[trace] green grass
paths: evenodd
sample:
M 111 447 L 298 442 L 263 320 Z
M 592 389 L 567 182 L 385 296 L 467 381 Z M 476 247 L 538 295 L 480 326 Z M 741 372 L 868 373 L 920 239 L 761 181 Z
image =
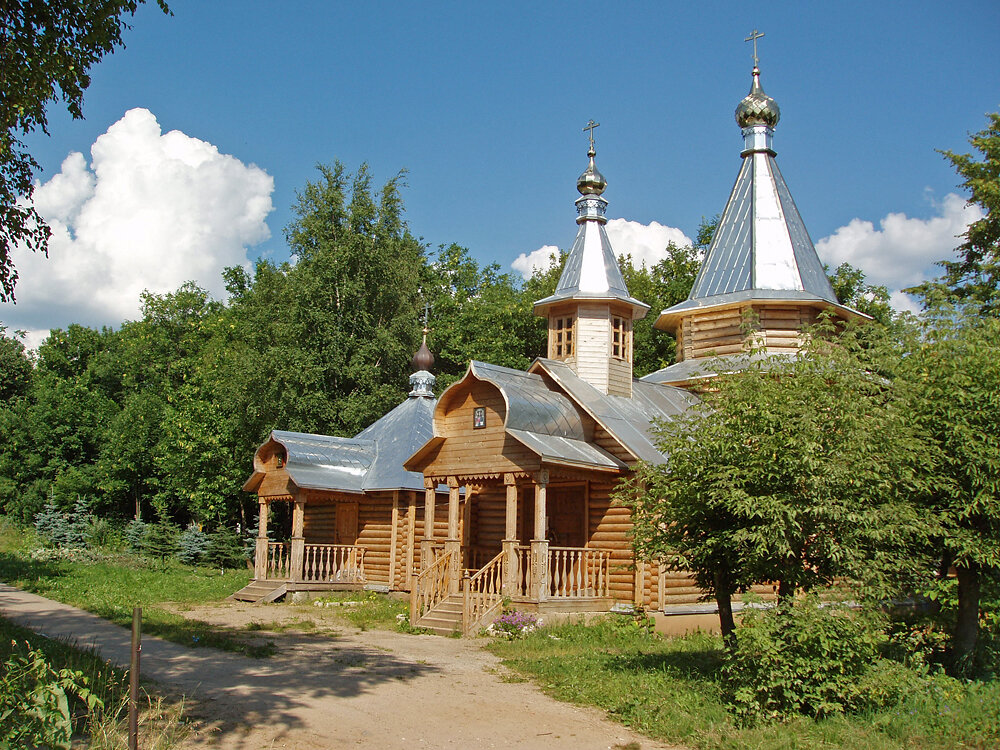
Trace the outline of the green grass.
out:
M 750 728 L 737 726 L 722 701 L 717 673 L 722 661 L 721 639 L 703 634 L 669 639 L 635 628 L 623 617 L 588 626 L 566 625 L 545 628 L 521 640 L 492 642 L 488 646 L 509 669 L 531 678 L 556 699 L 603 708 L 611 718 L 653 738 L 707 750 L 815 750 L 838 747 L 853 750 L 942 750 L 949 748 L 995 748 L 1000 746 L 1000 683 L 962 683 L 942 676 L 927 681 L 927 689 L 888 711 L 873 714 L 816 721 L 806 718 Z
M 409 610 L 408 602 L 375 592 L 345 592 L 337 593 L 314 600 L 314 606 L 321 607 L 329 604 L 328 611 L 332 611 L 338 616 L 363 631 L 371 629 L 390 630 L 403 630 L 407 632 L 420 632 L 419 629 L 409 628 L 408 620 L 404 625 L 397 619 L 400 614 L 408 616 Z
M 96 750 L 125 747 L 127 742 L 127 721 L 128 673 L 104 661 L 91 649 L 78 648 L 63 641 L 47 638 L 0 618 L 0 665 L 7 660 L 16 647 L 22 653 L 29 647 L 43 653 L 48 663 L 56 670 L 69 669 L 81 672 L 87 680 L 88 687 L 102 702 L 104 707 L 80 722 L 80 729 L 87 737 L 89 749 Z M 140 735 L 144 747 L 153 750 L 167 750 L 176 746 L 185 734 L 182 703 L 175 701 L 165 701 L 160 697 L 146 693 L 140 703 Z
M 270 656 L 275 650 L 273 643 L 242 637 L 239 631 L 185 618 L 158 605 L 166 603 L 192 604 L 219 601 L 246 585 L 251 576 L 248 570 L 228 570 L 222 573 L 217 569 L 191 567 L 169 560 L 163 563 L 136 556 L 113 554 L 89 563 L 76 563 L 57 560 L 37 561 L 30 558 L 31 550 L 41 546 L 33 532 L 0 521 L 0 581 L 91 612 L 119 625 L 131 626 L 133 606 L 143 607 L 143 632 L 196 648 L 208 646 L 256 657 Z

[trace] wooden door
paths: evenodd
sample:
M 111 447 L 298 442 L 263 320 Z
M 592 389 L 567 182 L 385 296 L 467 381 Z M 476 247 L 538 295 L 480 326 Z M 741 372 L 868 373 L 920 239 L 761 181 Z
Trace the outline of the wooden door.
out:
M 585 516 L 584 498 L 585 492 L 583 485 L 564 487 L 550 487 L 547 492 L 546 505 L 548 520 L 548 540 L 552 546 L 579 548 L 585 546 L 586 538 L 584 530 Z
M 344 545 L 352 545 L 356 543 L 358 532 L 358 503 L 337 503 L 336 526 L 337 543 Z

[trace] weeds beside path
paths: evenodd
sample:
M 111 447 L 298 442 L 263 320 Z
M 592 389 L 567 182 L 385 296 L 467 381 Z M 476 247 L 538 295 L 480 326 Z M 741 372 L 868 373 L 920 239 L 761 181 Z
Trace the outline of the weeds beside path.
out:
M 190 649 L 152 637 L 143 640 L 142 675 L 190 696 L 189 713 L 197 722 L 185 746 L 222 748 L 281 747 L 309 750 L 361 745 L 398 749 L 459 747 L 582 750 L 628 746 L 645 750 L 663 746 L 604 719 L 599 711 L 564 704 L 547 697 L 529 683 L 505 681 L 497 659 L 483 650 L 476 641 L 347 628 L 348 632 L 320 637 L 290 630 L 270 633 L 278 641 L 279 653 L 271 659 L 257 660 L 212 649 Z M 0 585 L 0 609 L 5 617 L 22 623 L 31 622 L 51 636 L 77 637 L 81 644 L 96 643 L 104 656 L 122 664 L 128 661 L 129 632 L 90 614 Z M 251 619 L 266 611 L 283 612 L 285 607 L 262 608 L 230 602 L 215 608 L 217 625 L 234 613 Z

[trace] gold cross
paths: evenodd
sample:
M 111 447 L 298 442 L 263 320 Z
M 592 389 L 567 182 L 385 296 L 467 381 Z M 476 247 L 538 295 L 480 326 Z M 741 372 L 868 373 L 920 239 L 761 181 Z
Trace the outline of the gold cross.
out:
M 766 35 L 754 29 L 750 36 L 749 36 L 743 41 L 748 42 L 753 41 L 753 54 L 754 66 L 758 67 L 759 60 L 757 54 L 757 39 L 764 37 Z
M 599 127 L 600 124 L 591 119 L 588 123 L 583 129 L 585 131 L 589 131 L 589 140 L 590 148 L 593 149 L 594 147 L 594 141 L 593 132 L 594 128 Z

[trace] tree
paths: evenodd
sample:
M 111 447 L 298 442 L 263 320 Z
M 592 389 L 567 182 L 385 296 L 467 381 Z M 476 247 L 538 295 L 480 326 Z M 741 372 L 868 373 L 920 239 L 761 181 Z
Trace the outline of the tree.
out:
M 980 615 L 980 597 L 984 576 L 996 576 L 1000 566 L 1000 366 L 1000 318 L 979 315 L 978 300 L 958 308 L 942 304 L 929 309 L 922 318 L 918 338 L 910 344 L 910 355 L 900 362 L 908 387 L 910 418 L 929 438 L 934 460 L 925 467 L 930 490 L 925 505 L 939 524 L 931 539 L 945 562 L 944 569 L 953 564 L 958 578 L 958 609 L 953 644 L 956 667 L 961 670 L 969 666 L 977 644 Z
M 657 444 L 668 460 L 662 465 L 641 464 L 634 478 L 619 489 L 618 498 L 633 509 L 636 551 L 648 559 L 660 559 L 675 570 L 692 571 L 699 586 L 716 599 L 724 635 L 734 631 L 731 596 L 756 584 L 777 582 L 780 599 L 827 584 L 840 575 L 866 580 L 894 559 L 886 549 L 912 540 L 917 524 L 905 501 L 915 484 L 912 462 L 919 444 L 897 405 L 892 383 L 871 375 L 870 343 L 853 327 L 834 342 L 828 339 L 829 330 L 816 330 L 797 358 L 765 357 L 738 374 L 717 377 L 701 403 L 673 421 L 657 425 Z
M 837 298 L 842 304 L 869 315 L 882 325 L 893 325 L 894 313 L 890 303 L 890 296 L 887 287 L 883 285 L 871 285 L 866 282 L 864 271 L 844 262 L 838 266 L 834 273 L 830 275 L 828 267 L 824 267 Z
M 38 166 L 21 139 L 38 129 L 47 134 L 46 106 L 61 97 L 73 119 L 82 119 L 83 94 L 90 84 L 89 69 L 106 54 L 123 45 L 122 34 L 128 27 L 122 16 L 134 14 L 142 0 L 14 0 L 0 4 L 0 79 L 3 83 L 0 93 L 0 253 L 0 302 L 13 300 L 17 274 L 10 254 L 20 243 L 34 251 L 47 252 L 50 230 L 29 202 L 33 192 L 32 177 Z M 165 0 L 156 0 L 161 9 L 169 14 Z
M 934 307 L 934 298 L 942 293 L 954 301 L 970 301 L 976 303 L 982 312 L 1000 313 L 1000 113 L 990 113 L 986 128 L 970 136 L 969 142 L 983 157 L 979 160 L 971 153 L 957 154 L 949 150 L 940 151 L 949 160 L 963 180 L 960 186 L 970 192 L 969 205 L 979 204 L 987 215 L 971 224 L 963 235 L 965 241 L 957 247 L 958 260 L 945 260 L 938 263 L 946 271 L 941 278 L 904 291 L 922 296 L 925 301 L 925 308 Z
M 30 386 L 33 373 L 32 363 L 27 354 L 24 344 L 18 335 L 6 336 L 6 327 L 0 324 L 0 409 L 7 403 L 26 394 Z

